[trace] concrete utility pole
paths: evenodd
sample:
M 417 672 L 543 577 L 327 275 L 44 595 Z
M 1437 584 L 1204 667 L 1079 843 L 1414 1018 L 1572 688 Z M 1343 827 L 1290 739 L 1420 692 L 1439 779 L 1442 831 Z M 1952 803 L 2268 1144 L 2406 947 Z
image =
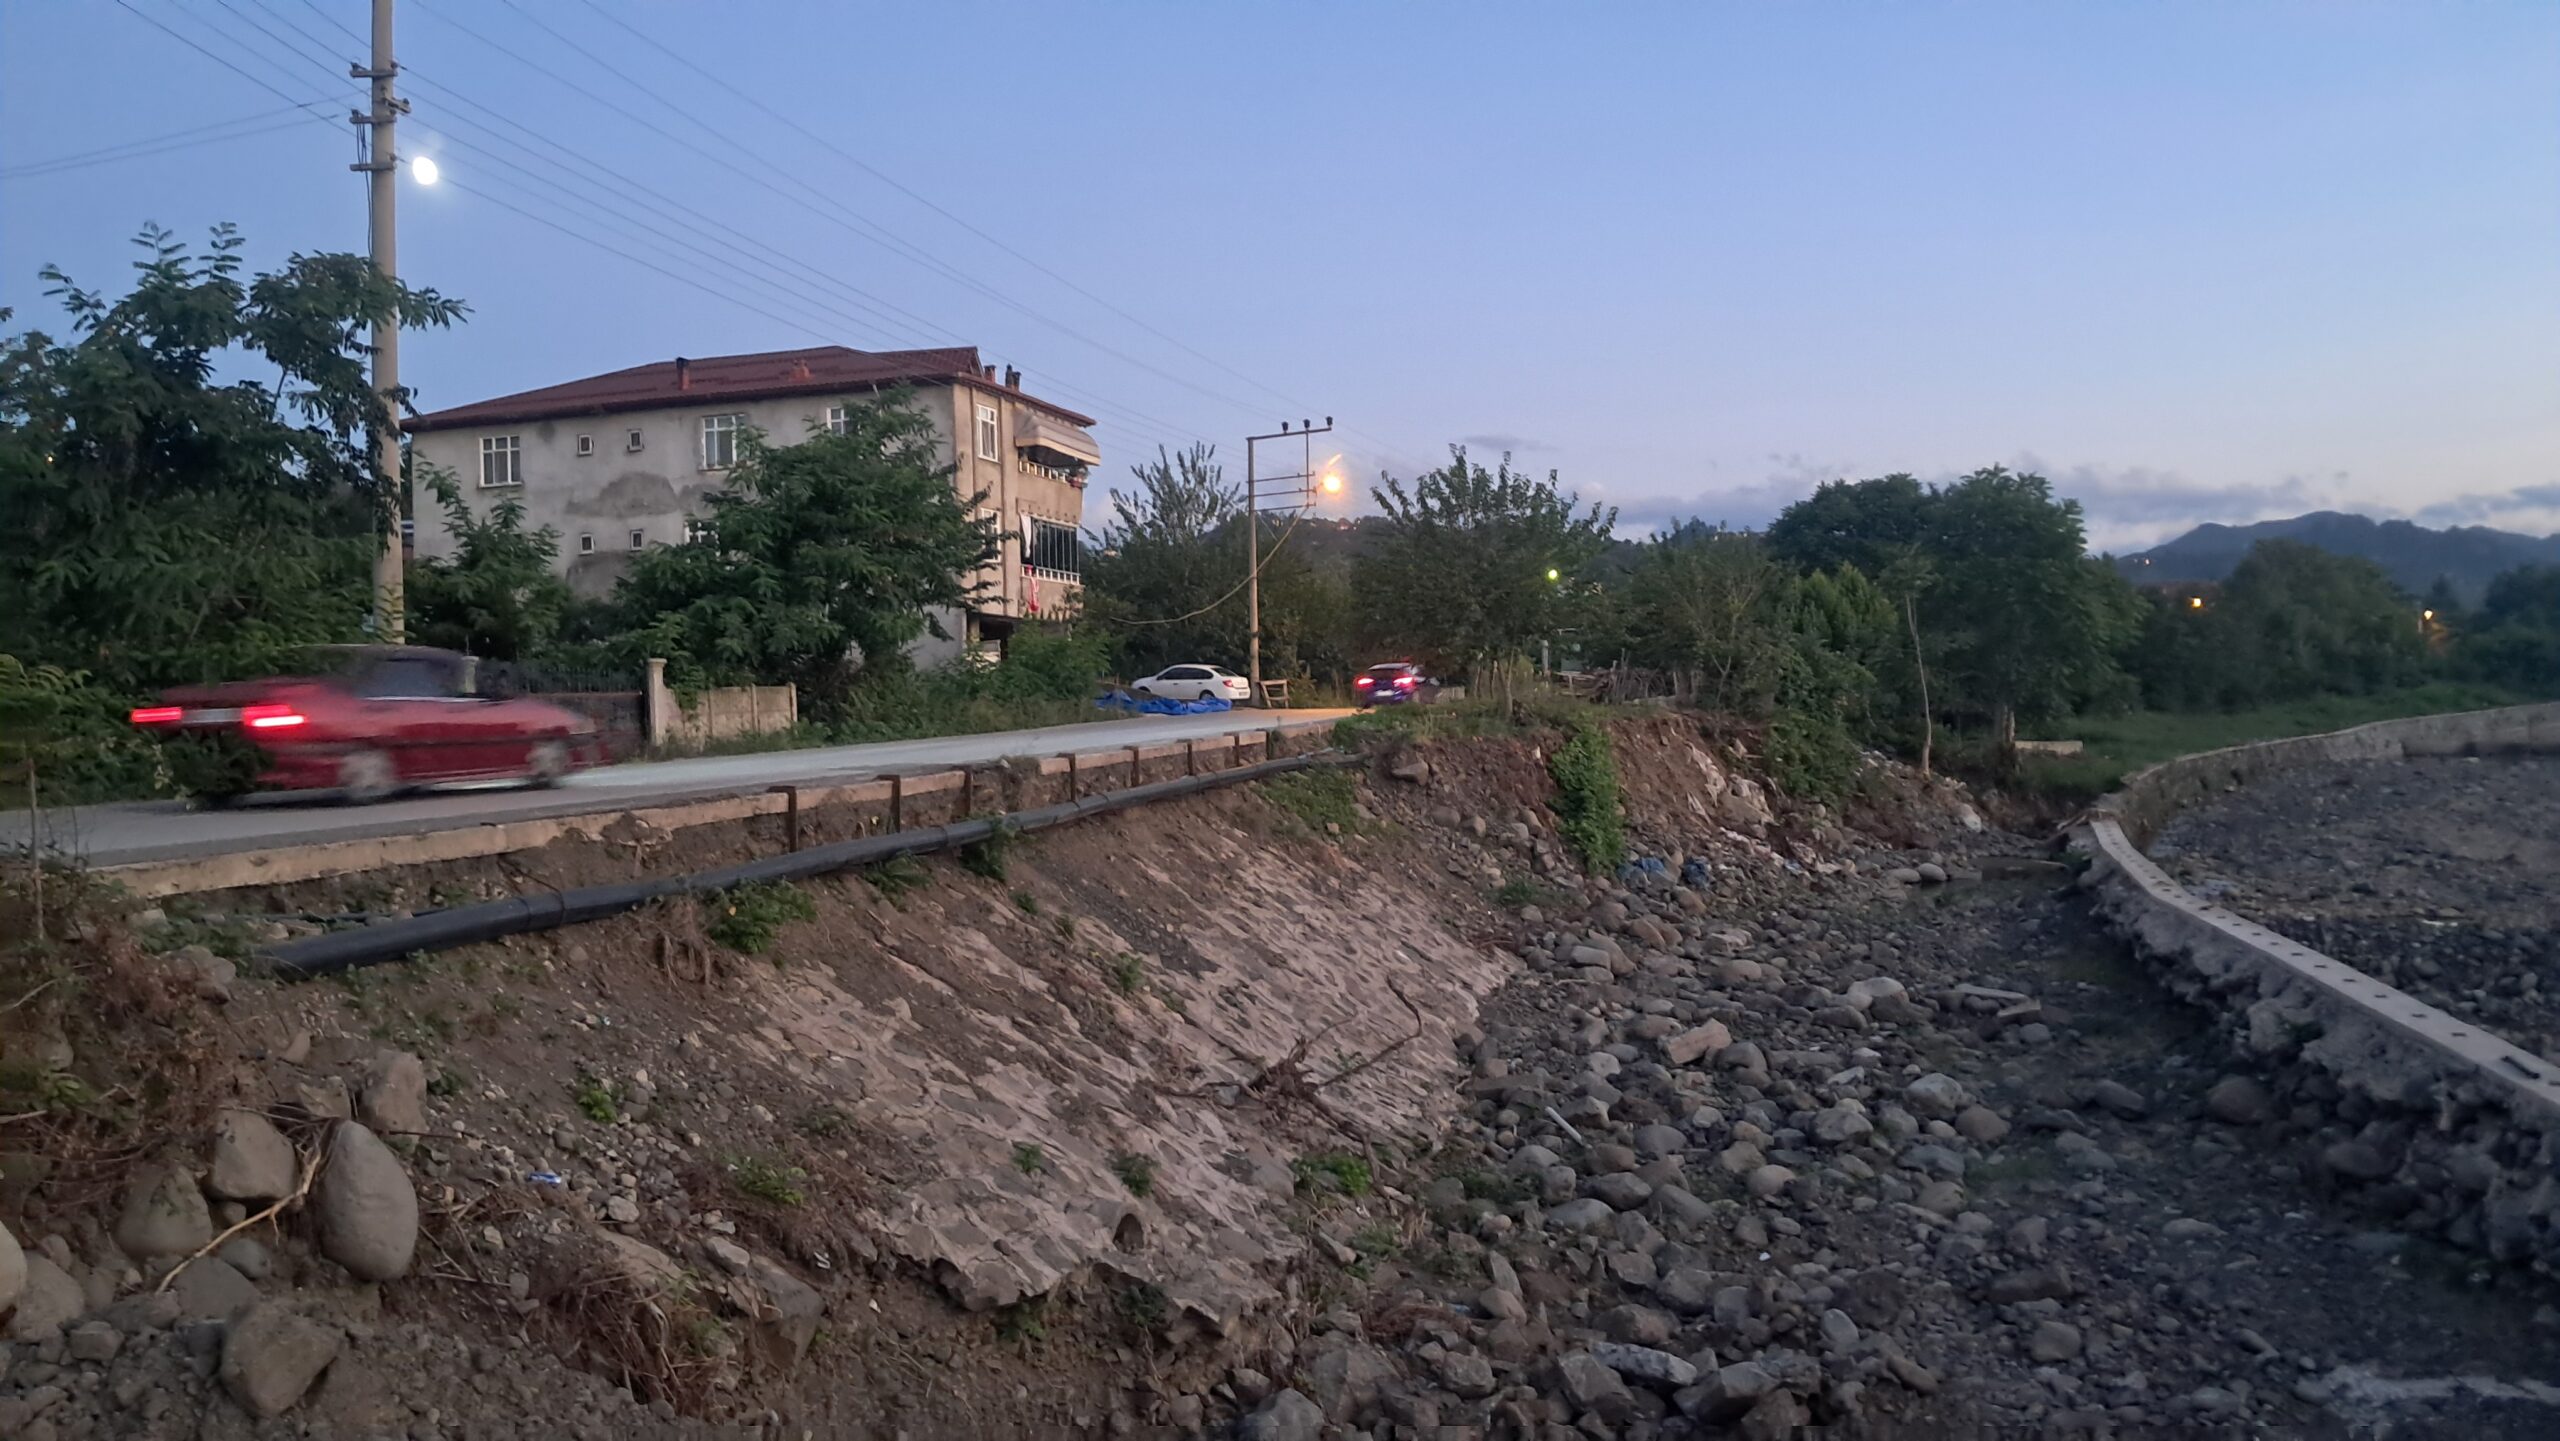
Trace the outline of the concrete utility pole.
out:
M 1329 471 L 1319 480 L 1312 470 L 1311 453 L 1303 444 L 1311 436 L 1330 432 L 1334 423 L 1329 415 L 1321 428 L 1303 420 L 1294 432 L 1284 420 L 1281 432 L 1247 437 L 1247 464 L 1249 677 L 1254 705 L 1264 705 L 1259 596 L 1259 573 L 1263 565 L 1258 542 L 1258 484 L 1255 447 L 1259 442 L 1294 437 L 1302 439 L 1302 466 L 1297 474 L 1273 478 L 1299 482 L 1294 490 L 1282 493 L 1302 506 L 1310 502 L 1317 489 L 1336 494 L 1341 490 L 1341 478 Z
M 370 129 L 366 159 L 349 168 L 367 173 L 370 258 L 384 278 L 396 280 L 396 191 L 398 158 L 394 143 L 396 118 L 407 106 L 396 97 L 392 0 L 372 0 L 370 65 L 349 67 L 352 76 L 370 81 L 370 110 L 351 115 L 352 124 Z M 405 637 L 404 560 L 401 528 L 398 321 L 397 315 L 372 323 L 372 381 L 384 408 L 384 420 L 373 437 L 376 466 L 386 494 L 383 532 L 374 567 L 376 641 L 397 644 Z

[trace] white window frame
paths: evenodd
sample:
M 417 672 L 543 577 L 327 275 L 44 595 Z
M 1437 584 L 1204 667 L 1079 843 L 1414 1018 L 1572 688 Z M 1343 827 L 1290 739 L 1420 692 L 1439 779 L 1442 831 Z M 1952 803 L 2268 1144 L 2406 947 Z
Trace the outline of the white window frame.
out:
M 746 416 L 741 411 L 701 416 L 700 431 L 701 439 L 700 468 L 706 471 L 716 471 L 734 468 L 737 463 L 739 435 L 746 427 Z M 725 458 L 714 461 L 714 438 L 719 438 L 726 453 Z
M 635 551 L 644 548 L 645 542 L 645 532 L 640 529 L 629 530 L 630 549 Z
M 579 553 L 583 555 L 594 553 L 596 548 L 594 535 L 590 533 L 581 533 L 578 539 Z
M 644 449 L 642 429 L 632 428 L 627 431 L 626 453 L 639 453 Z
M 595 451 L 595 444 L 593 434 L 580 434 L 576 437 L 575 448 L 575 454 L 580 457 L 588 457 L 593 455 Z
M 976 454 L 980 460 L 995 461 L 1000 459 L 1000 413 L 994 405 L 978 404 L 976 408 Z
M 839 404 L 828 407 L 824 415 L 824 424 L 829 432 L 839 438 L 849 433 L 849 406 Z
M 694 544 L 705 543 L 711 539 L 712 531 L 708 520 L 696 517 L 687 517 L 684 527 L 684 540 L 686 544 Z
M 482 489 L 522 487 L 523 481 L 521 435 L 511 434 L 500 436 L 483 436 L 480 440 L 480 464 L 479 485 Z

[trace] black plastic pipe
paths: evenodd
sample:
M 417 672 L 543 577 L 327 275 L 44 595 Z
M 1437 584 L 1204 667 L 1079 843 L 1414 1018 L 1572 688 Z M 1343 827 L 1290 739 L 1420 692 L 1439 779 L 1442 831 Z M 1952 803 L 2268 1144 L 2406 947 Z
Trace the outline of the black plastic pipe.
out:
M 299 979 L 328 975 L 433 951 L 604 919 L 665 897 L 714 892 L 751 883 L 796 880 L 984 841 L 997 831 L 1032 832 L 1133 807 L 1308 768 L 1351 763 L 1355 757 L 1327 751 L 1143 785 L 994 818 L 981 818 L 788 852 L 723 869 L 634 882 L 584 887 L 437 911 L 402 920 L 315 936 L 267 947 L 263 952 L 284 979 Z

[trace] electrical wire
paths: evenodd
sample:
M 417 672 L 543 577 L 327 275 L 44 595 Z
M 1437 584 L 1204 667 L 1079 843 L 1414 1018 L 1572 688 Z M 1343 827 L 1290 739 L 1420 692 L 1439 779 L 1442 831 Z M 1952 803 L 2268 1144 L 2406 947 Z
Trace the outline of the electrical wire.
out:
M 305 102 L 296 101 L 292 95 L 136 7 L 128 0 L 114 0 L 117 5 L 183 44 L 298 108 Z M 335 129 L 335 123 L 315 114 L 314 119 Z
M 184 149 L 278 132 L 296 126 L 308 111 L 278 122 L 271 119 L 281 112 L 271 110 L 252 117 L 136 141 L 42 161 L 35 161 L 0 169 L 0 179 L 21 179 L 67 172 Z M 244 130 L 235 128 L 251 119 L 270 118 L 271 123 Z M 206 133 L 219 130 L 232 133 Z M 299 106 L 285 109 L 300 111 Z

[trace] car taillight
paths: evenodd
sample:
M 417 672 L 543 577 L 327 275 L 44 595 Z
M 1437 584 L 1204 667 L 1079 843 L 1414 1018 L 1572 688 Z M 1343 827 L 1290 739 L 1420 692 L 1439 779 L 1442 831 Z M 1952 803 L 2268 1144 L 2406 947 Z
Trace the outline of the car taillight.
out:
M 308 717 L 297 712 L 290 705 L 270 704 L 244 707 L 241 711 L 241 719 L 249 727 L 255 729 L 275 729 L 299 726 L 306 723 Z
M 1419 683 L 1416 677 L 1399 677 L 1395 683 L 1398 688 L 1413 688 Z
M 137 725 L 175 724 L 183 718 L 183 708 L 175 706 L 158 706 L 133 709 L 130 713 L 130 723 Z
M 1355 679 L 1355 688 L 1371 688 L 1374 684 L 1374 679 L 1364 676 Z

